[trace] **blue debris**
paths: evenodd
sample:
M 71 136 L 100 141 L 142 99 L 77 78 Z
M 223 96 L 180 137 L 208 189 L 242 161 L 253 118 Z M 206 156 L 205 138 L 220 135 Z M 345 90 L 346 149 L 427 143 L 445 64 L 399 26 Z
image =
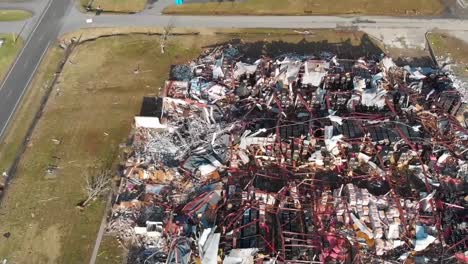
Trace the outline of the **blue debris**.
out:
M 190 66 L 186 65 L 177 65 L 173 67 L 171 71 L 171 76 L 172 80 L 179 81 L 189 81 L 191 80 L 193 76 L 193 72 Z

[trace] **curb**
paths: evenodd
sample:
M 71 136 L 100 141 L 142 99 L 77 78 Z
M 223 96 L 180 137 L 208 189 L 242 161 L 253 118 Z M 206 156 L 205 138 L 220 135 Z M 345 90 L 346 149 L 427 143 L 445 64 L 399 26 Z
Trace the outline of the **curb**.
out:
M 428 49 L 432 59 L 435 66 L 439 68 L 440 66 L 438 62 L 434 52 L 430 41 L 428 37 L 428 34 L 433 33 L 429 31 L 425 33 L 425 38 Z

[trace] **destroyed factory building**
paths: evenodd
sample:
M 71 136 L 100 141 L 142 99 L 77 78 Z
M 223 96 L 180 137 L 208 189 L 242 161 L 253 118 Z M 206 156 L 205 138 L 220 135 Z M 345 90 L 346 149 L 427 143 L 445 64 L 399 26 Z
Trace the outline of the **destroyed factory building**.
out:
M 467 260 L 466 220 L 468 167 L 466 123 L 464 117 L 466 105 L 446 73 L 436 69 L 400 67 L 384 56 L 377 61 L 338 59 L 329 53 L 307 56 L 289 54 L 274 58 L 266 57 L 250 58 L 243 55 L 241 46 L 226 45 L 207 50 L 197 59 L 185 65 L 174 65 L 161 97 L 145 98 L 141 115 L 136 117 L 132 139 L 124 164 L 121 182 L 107 231 L 116 234 L 122 243 L 130 249 L 129 263 L 201 263 L 205 264 L 296 263 L 463 263 Z

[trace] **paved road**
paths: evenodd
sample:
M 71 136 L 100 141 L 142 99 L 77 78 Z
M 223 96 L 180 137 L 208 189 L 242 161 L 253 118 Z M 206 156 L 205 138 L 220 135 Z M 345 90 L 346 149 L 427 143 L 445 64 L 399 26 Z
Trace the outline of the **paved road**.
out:
M 358 18 L 362 21 L 370 21 L 373 23 L 360 23 L 356 24 L 357 18 L 353 17 L 321 16 L 315 16 L 311 17 L 303 16 L 198 16 L 156 16 L 151 14 L 119 15 L 112 15 L 88 16 L 93 18 L 93 23 L 89 24 L 85 23 L 84 15 L 77 11 L 73 11 L 63 28 L 63 32 L 72 31 L 84 27 L 147 26 L 165 26 L 170 23 L 177 27 L 220 28 L 333 28 L 343 26 L 349 26 L 358 25 L 363 28 L 410 29 L 416 29 L 427 30 L 437 28 L 447 30 L 463 30 L 468 31 L 468 23 L 466 20 L 452 19 L 419 19 L 365 16 Z
M 364 16 L 359 18 L 360 21 L 367 21 L 373 23 L 356 23 L 357 17 L 321 16 L 208 16 L 164 16 L 160 14 L 161 10 L 172 2 L 171 0 L 159 0 L 152 8 L 141 13 L 133 15 L 105 15 L 95 16 L 91 14 L 82 14 L 77 9 L 72 10 L 67 19 L 61 33 L 70 32 L 80 28 L 99 27 L 123 27 L 127 26 L 162 27 L 172 24 L 177 27 L 196 28 L 304 28 L 308 29 L 323 28 L 355 27 L 377 38 L 387 45 L 398 44 L 402 47 L 406 46 L 424 48 L 425 42 L 425 33 L 436 28 L 457 32 L 462 39 L 468 39 L 468 21 L 459 19 L 435 18 L 405 18 Z M 85 22 L 86 18 L 93 18 L 93 23 L 89 24 Z M 400 43 L 403 38 L 406 43 Z
M 0 136 L 3 134 L 10 120 L 30 82 L 50 43 L 56 39 L 59 33 L 65 17 L 68 12 L 71 8 L 73 0 L 50 0 L 47 4 L 43 13 L 37 17 L 38 23 L 32 28 L 30 36 L 27 40 L 24 47 L 0 88 Z
M 359 21 L 366 21 L 372 23 L 356 23 L 358 18 L 354 17 L 322 16 L 283 16 L 279 17 L 275 16 L 163 16 L 152 13 L 145 12 L 131 16 L 125 15 L 100 15 L 102 16 L 85 15 L 74 9 L 67 18 L 67 22 L 62 29 L 62 33 L 73 31 L 80 28 L 89 27 L 119 27 L 132 26 L 153 27 L 151 26 L 164 27 L 172 23 L 175 27 L 196 28 L 297 28 L 310 29 L 327 28 L 331 29 L 338 28 L 355 27 L 377 38 L 387 45 L 405 47 L 424 48 L 425 42 L 425 33 L 436 28 L 451 31 L 457 31 L 456 35 L 463 39 L 468 39 L 468 23 L 466 20 L 454 19 L 437 19 L 378 17 L 367 16 L 359 17 Z M 93 23 L 89 24 L 85 23 L 86 17 L 93 18 Z

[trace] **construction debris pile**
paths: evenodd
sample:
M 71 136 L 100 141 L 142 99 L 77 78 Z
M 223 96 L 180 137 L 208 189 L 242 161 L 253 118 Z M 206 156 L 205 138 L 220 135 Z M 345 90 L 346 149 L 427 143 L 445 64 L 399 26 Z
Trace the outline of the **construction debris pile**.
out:
M 286 55 L 276 58 L 263 57 L 251 59 L 243 55 L 241 46 L 226 45 L 207 50 L 200 58 L 186 65 L 174 66 L 161 98 L 145 98 L 141 115 L 136 117 L 132 145 L 123 169 L 123 175 L 108 231 L 117 235 L 132 251 L 130 263 L 361 263 L 365 261 L 372 263 L 462 263 L 468 259 L 466 227 L 468 166 L 467 159 L 468 140 L 464 115 L 466 105 L 448 76 L 435 69 L 399 67 L 387 56 L 378 61 L 354 60 L 340 60 L 328 53 L 311 56 Z

